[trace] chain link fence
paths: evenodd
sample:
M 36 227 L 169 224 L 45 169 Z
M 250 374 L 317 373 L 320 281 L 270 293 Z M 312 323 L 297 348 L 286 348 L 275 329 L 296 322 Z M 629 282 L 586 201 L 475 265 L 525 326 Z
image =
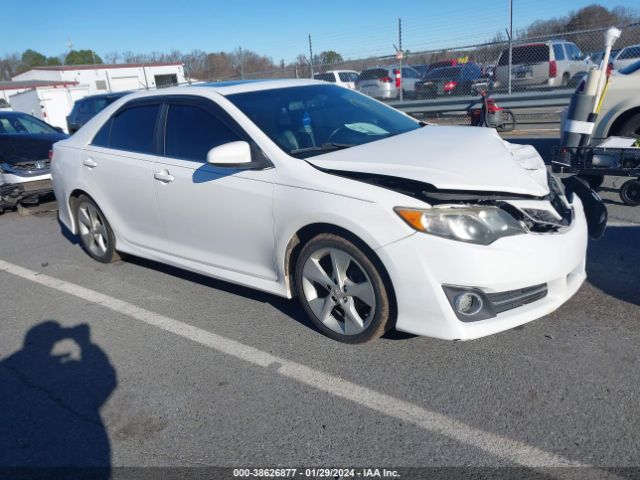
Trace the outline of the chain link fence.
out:
M 469 95 L 473 93 L 473 85 L 486 84 L 491 80 L 494 86 L 494 92 L 515 92 L 575 87 L 579 81 L 591 67 L 599 65 L 602 59 L 604 38 L 606 27 L 518 37 L 511 42 L 505 40 L 404 53 L 403 88 L 407 98 L 425 98 L 426 94 L 415 89 L 416 75 L 423 80 L 432 80 L 437 86 L 430 96 L 459 95 Z M 296 63 L 249 73 L 243 77 L 248 79 L 271 78 L 306 78 L 336 70 L 348 70 L 359 72 L 376 67 L 397 67 L 399 62 L 394 55 L 363 58 L 327 63 L 303 61 Z M 622 37 L 617 41 L 610 62 L 616 69 L 640 60 L 640 22 L 627 25 L 617 25 L 622 31 Z M 217 79 L 222 80 L 240 79 L 241 75 L 236 74 Z M 331 80 L 331 76 L 321 75 L 320 79 Z M 445 88 L 444 83 L 450 86 L 456 83 L 455 88 Z

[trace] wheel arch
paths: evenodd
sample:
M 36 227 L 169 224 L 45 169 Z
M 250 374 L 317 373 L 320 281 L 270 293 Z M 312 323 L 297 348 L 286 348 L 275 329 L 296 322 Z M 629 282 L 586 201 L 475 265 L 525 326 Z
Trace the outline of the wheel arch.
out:
M 368 255 L 372 262 L 378 269 L 388 291 L 390 303 L 390 312 L 393 324 L 397 317 L 397 304 L 395 290 L 389 274 L 386 268 L 374 249 L 370 246 L 361 238 L 347 229 L 334 224 L 319 222 L 306 225 L 297 230 L 287 243 L 284 258 L 284 272 L 286 284 L 286 288 L 292 297 L 296 296 L 295 274 L 295 266 L 301 250 L 306 243 L 319 234 L 326 233 L 338 235 L 350 241 Z
M 626 110 L 619 114 L 612 122 L 607 132 L 607 136 L 614 135 L 617 131 L 628 119 L 637 114 L 640 114 L 640 105 L 637 105 Z

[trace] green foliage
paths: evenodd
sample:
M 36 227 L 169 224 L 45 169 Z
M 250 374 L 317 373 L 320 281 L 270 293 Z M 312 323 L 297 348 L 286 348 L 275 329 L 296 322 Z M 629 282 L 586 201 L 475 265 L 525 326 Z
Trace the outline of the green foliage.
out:
M 97 54 L 91 50 L 71 50 L 65 58 L 65 65 L 81 65 L 102 64 L 103 62 L 101 58 Z

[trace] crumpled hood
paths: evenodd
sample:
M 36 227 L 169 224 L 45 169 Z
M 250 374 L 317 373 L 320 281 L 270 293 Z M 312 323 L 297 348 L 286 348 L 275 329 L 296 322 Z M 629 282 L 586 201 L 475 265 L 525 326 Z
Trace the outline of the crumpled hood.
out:
M 545 197 L 549 192 L 546 167 L 541 157 L 532 146 L 512 144 L 501 139 L 495 130 L 487 128 L 430 125 L 400 135 L 362 145 L 305 159 L 310 163 L 322 169 L 366 173 L 405 178 L 430 184 L 439 189 L 510 193 Z
M 12 164 L 28 161 L 47 159 L 49 151 L 55 142 L 68 138 L 68 135 L 61 133 L 50 134 L 0 134 L 0 163 L 5 162 Z

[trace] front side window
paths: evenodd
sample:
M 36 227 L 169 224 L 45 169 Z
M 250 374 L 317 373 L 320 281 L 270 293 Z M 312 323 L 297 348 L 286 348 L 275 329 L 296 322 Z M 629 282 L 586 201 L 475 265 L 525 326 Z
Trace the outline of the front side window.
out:
M 205 162 L 210 149 L 231 142 L 243 140 L 212 113 L 199 106 L 178 104 L 170 104 L 168 110 L 165 131 L 165 156 Z
M 420 124 L 406 115 L 358 93 L 332 85 L 315 85 L 255 91 L 228 95 L 227 98 L 247 116 L 286 153 L 299 158 L 303 158 L 328 152 L 333 150 L 346 148 L 386 138 L 420 128 Z
M 159 104 L 154 104 L 150 105 L 142 105 L 128 108 L 118 113 L 113 117 L 108 145 L 110 148 L 128 151 L 153 154 L 156 153 L 154 133 L 158 114 L 160 108 Z

